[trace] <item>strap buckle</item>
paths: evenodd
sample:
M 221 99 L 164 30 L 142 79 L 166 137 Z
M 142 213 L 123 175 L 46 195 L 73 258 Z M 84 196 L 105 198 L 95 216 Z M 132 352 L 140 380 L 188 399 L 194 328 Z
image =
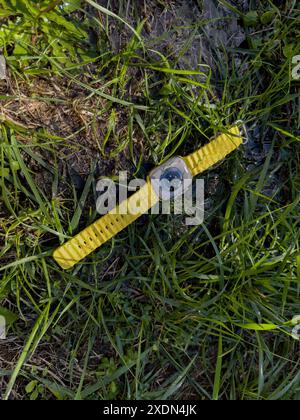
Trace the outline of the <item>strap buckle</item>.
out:
M 245 122 L 243 120 L 239 120 L 235 123 L 238 128 L 239 128 L 241 132 L 241 136 L 243 139 L 243 145 L 247 144 L 249 141 L 249 136 L 247 128 Z

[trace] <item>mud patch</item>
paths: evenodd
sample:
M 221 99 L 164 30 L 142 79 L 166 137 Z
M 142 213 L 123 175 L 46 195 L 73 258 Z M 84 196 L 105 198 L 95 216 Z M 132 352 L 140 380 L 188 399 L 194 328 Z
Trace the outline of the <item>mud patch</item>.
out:
M 114 175 L 118 170 L 127 168 L 129 159 L 127 155 L 128 150 L 121 151 L 117 158 L 105 159 L 101 150 L 103 140 L 106 136 L 108 122 L 110 114 L 105 100 L 96 95 L 92 96 L 89 92 L 69 80 L 58 77 L 53 77 L 47 80 L 38 76 L 27 81 L 17 81 L 10 79 L 0 82 L 0 94 L 2 98 L 0 102 L 0 120 L 6 127 L 18 129 L 17 137 L 24 145 L 28 145 L 32 151 L 46 161 L 49 166 L 54 168 L 58 166 L 60 174 L 63 178 L 69 177 L 76 189 L 80 189 L 86 177 L 97 168 L 97 175 Z M 25 154 L 24 159 L 29 168 L 36 172 L 35 180 L 41 189 L 48 191 L 52 181 L 52 175 L 40 167 L 39 163 Z M 116 131 L 120 132 L 127 130 L 128 122 L 127 109 L 121 109 L 116 112 Z M 107 152 L 109 153 L 110 144 L 108 144 Z M 80 82 L 88 83 L 87 79 Z

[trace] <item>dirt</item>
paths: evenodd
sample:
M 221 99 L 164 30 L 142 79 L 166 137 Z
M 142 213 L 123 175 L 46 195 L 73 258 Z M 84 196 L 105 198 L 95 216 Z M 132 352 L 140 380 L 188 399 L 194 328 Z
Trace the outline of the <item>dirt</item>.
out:
M 213 71 L 217 70 L 214 60 L 214 56 L 219 48 L 223 53 L 225 48 L 234 48 L 240 46 L 245 39 L 244 29 L 239 25 L 238 18 L 231 11 L 219 4 L 218 0 L 187 0 L 165 1 L 151 0 L 146 2 L 133 0 L 127 3 L 126 10 L 122 10 L 118 1 L 109 2 L 109 6 L 114 12 L 126 17 L 127 21 L 135 28 L 138 22 L 145 18 L 145 24 L 142 32 L 146 47 L 164 54 L 166 58 L 175 61 L 181 69 L 198 69 L 200 64 L 209 65 Z M 109 35 L 111 46 L 116 52 L 124 47 L 132 35 L 126 28 L 122 28 L 111 18 L 110 23 Z M 234 1 L 234 6 L 246 11 L 249 4 L 247 0 Z M 108 2 L 103 0 L 97 2 L 105 7 Z M 158 55 L 154 52 L 153 56 L 157 59 Z M 96 13 L 91 8 L 90 13 Z
M 105 159 L 100 151 L 101 145 L 107 131 L 108 111 L 99 116 L 99 109 L 105 109 L 107 102 L 97 96 L 91 97 L 89 92 L 66 79 L 54 77 L 49 80 L 41 77 L 35 77 L 25 81 L 17 82 L 8 74 L 7 79 L 0 81 L 0 95 L 9 97 L 0 101 L 1 108 L 0 115 L 1 122 L 9 128 L 18 128 L 17 138 L 25 145 L 30 146 L 30 150 L 43 159 L 51 166 L 58 164 L 61 179 L 70 182 L 78 191 L 82 188 L 87 177 L 96 167 L 98 176 L 103 175 L 110 176 L 127 166 L 128 157 L 126 151 L 117 158 Z M 40 166 L 38 162 L 25 153 L 24 160 L 28 166 L 36 173 L 35 180 L 38 186 L 46 193 L 50 192 L 53 179 L 52 174 Z M 117 112 L 118 131 L 126 130 L 128 118 L 127 110 Z M 87 83 L 90 81 L 82 77 L 80 81 Z M 37 140 L 37 135 L 43 137 L 42 141 Z M 48 147 L 44 145 L 48 142 Z M 62 191 L 66 189 L 62 186 Z

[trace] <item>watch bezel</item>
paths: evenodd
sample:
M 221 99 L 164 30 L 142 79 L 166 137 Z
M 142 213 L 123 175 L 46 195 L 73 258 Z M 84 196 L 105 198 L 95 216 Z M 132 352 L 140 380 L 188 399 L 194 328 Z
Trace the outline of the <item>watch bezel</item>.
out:
M 152 170 L 149 175 L 150 180 L 153 188 L 155 192 L 158 196 L 161 201 L 170 200 L 170 198 L 174 199 L 181 196 L 189 189 L 192 184 L 193 177 L 190 171 L 186 162 L 181 157 L 177 156 L 170 159 L 163 164 Z M 183 180 L 182 183 L 182 187 L 170 194 L 170 191 L 163 191 L 161 187 L 160 181 L 163 174 L 166 170 L 171 169 L 175 168 L 181 172 Z

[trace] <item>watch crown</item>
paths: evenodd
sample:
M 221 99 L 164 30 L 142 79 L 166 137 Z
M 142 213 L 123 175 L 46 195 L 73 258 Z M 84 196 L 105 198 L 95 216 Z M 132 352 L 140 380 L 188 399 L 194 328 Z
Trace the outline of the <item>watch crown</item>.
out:
M 162 165 L 154 169 L 150 174 L 150 179 L 154 190 L 159 197 L 163 201 L 172 199 L 180 196 L 191 186 L 192 182 L 192 176 L 190 171 L 187 165 L 183 159 L 179 157 L 176 157 L 169 160 Z

